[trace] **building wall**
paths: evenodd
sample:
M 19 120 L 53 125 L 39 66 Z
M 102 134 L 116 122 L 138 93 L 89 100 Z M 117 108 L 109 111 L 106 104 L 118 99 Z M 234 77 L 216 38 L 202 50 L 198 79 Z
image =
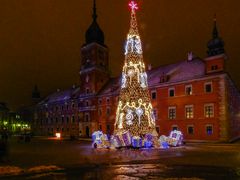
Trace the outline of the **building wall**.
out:
M 238 90 L 231 79 L 229 77 L 227 78 L 226 79 L 226 83 L 227 97 L 228 101 L 226 109 L 228 110 L 229 131 L 230 141 L 233 141 L 239 138 L 240 138 L 240 95 Z
M 226 77 L 223 73 L 222 75 L 217 75 L 207 76 L 203 78 L 186 81 L 178 83 L 164 83 L 157 86 L 151 87 L 149 91 L 152 98 L 152 104 L 155 111 L 156 119 L 156 125 L 160 135 L 164 134 L 168 136 L 170 132 L 175 126 L 183 132 L 185 140 L 221 140 L 223 141 L 229 139 L 230 134 L 232 138 L 239 136 L 240 106 L 239 101 L 234 98 L 235 97 L 240 98 L 237 91 L 232 84 L 226 81 Z M 110 94 L 112 93 L 101 96 L 83 97 L 79 99 L 72 100 L 69 102 L 52 104 L 47 107 L 41 109 L 38 114 L 40 122 L 39 126 L 43 135 L 51 135 L 57 132 L 61 132 L 63 136 L 72 136 L 70 135 L 86 137 L 89 136 L 96 130 L 101 130 L 105 133 L 112 134 L 114 130 L 115 114 L 118 101 L 118 94 Z M 208 105 L 213 106 L 213 117 L 206 117 L 205 108 Z M 170 119 L 169 117 L 169 107 L 176 107 L 176 119 Z M 186 116 L 186 106 L 190 106 L 189 105 L 193 107 L 193 117 L 188 119 Z M 174 88 L 175 92 L 174 97 L 169 97 L 169 90 Z M 212 92 L 206 92 L 206 85 L 210 84 L 212 88 Z M 186 94 L 186 87 L 188 87 L 190 86 L 192 90 L 191 94 Z M 212 126 L 212 133 L 207 133 L 207 126 Z M 193 133 L 189 132 L 188 127 L 193 127 Z M 152 93 L 156 93 L 156 98 L 152 97 Z M 64 122 L 60 119 L 64 115 Z M 227 106 L 229 100 L 231 106 Z M 72 116 L 74 116 L 74 121 L 71 120 Z M 69 118 L 68 123 L 65 117 Z M 228 89 L 228 94 L 226 94 L 226 89 Z M 46 122 L 46 117 L 48 117 L 48 122 Z M 56 117 L 58 117 L 58 121 L 56 123 Z M 231 122 L 230 127 L 228 127 L 229 122 Z
M 152 100 L 153 106 L 157 111 L 157 116 L 156 124 L 160 129 L 160 134 L 168 135 L 173 128 L 173 127 L 177 126 L 177 128 L 183 132 L 185 139 L 206 140 L 217 140 L 219 137 L 219 92 L 218 88 L 219 84 L 219 78 L 206 78 L 208 79 L 200 80 L 190 81 L 183 83 L 178 84 L 174 84 L 167 86 L 156 88 L 157 94 L 157 98 L 154 100 Z M 214 117 L 205 118 L 205 106 L 209 104 L 213 105 L 214 109 Z M 193 117 L 188 119 L 186 116 L 185 107 L 188 106 L 193 106 Z M 176 107 L 176 118 L 170 120 L 169 113 L 169 107 Z M 212 83 L 212 92 L 209 93 L 205 92 L 205 83 Z M 191 85 L 192 89 L 192 95 L 186 95 L 185 91 L 185 87 Z M 207 134 L 206 127 L 208 125 L 212 125 L 213 129 L 213 134 L 209 135 Z M 175 97 L 169 97 L 169 89 L 175 88 Z M 192 126 L 194 129 L 193 134 L 189 134 L 187 130 L 188 126 Z

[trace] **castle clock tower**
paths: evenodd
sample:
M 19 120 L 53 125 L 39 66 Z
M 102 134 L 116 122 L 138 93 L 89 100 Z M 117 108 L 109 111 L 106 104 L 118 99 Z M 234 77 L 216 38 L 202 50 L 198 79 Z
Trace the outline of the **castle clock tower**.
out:
M 92 94 L 94 94 L 98 92 L 109 79 L 108 60 L 108 48 L 104 43 L 104 34 L 102 30 L 100 28 L 97 22 L 96 5 L 96 0 L 93 0 L 93 13 L 92 17 L 93 19 L 92 23 L 86 32 L 85 37 L 85 43 L 81 49 L 81 58 L 80 81 L 80 89 L 81 93 Z

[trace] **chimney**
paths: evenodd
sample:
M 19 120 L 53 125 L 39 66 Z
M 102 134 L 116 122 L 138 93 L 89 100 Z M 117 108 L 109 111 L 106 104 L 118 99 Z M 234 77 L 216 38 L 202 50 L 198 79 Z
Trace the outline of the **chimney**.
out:
M 193 53 L 192 52 L 188 52 L 188 61 L 192 61 L 194 57 Z
M 150 71 L 152 68 L 152 64 L 148 64 L 148 70 Z

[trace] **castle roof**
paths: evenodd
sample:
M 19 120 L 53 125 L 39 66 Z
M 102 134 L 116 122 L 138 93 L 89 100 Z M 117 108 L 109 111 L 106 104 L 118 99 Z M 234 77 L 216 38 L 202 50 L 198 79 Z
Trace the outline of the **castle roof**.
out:
M 152 69 L 152 70 L 147 71 L 148 77 L 148 83 L 149 87 L 152 87 L 157 86 L 164 83 L 173 83 L 178 82 L 195 79 L 201 77 L 205 76 L 205 64 L 201 59 L 197 58 L 196 58 L 192 60 L 187 60 L 176 63 L 157 67 Z M 114 93 L 119 93 L 120 77 L 116 78 L 113 78 L 109 80 L 109 81 L 103 88 L 99 93 L 100 97 L 102 95 Z M 161 83 L 161 78 L 165 78 L 166 79 L 162 82 Z
M 149 87 L 153 87 L 158 86 L 164 84 L 181 82 L 182 81 L 192 80 L 206 76 L 205 73 L 205 64 L 200 58 L 196 58 L 192 60 L 186 60 L 176 63 L 157 67 L 147 71 L 148 77 L 148 83 Z M 59 90 L 48 96 L 44 99 L 39 104 L 59 102 L 62 101 L 67 101 L 69 100 L 78 98 L 80 90 L 78 86 L 78 88 L 71 88 L 61 91 Z M 110 79 L 105 85 L 97 94 L 97 96 L 103 96 L 107 94 L 109 95 L 113 94 L 114 95 L 119 93 L 120 89 L 120 81 L 121 77 L 117 77 L 115 78 L 110 78 Z M 164 82 L 161 82 L 161 78 L 163 78 L 164 76 L 165 78 Z

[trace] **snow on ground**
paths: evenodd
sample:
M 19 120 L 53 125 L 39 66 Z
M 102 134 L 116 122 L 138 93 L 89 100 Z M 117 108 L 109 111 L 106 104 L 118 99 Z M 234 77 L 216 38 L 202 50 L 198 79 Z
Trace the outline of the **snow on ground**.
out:
M 4 166 L 0 167 L 0 176 L 7 175 L 16 175 L 20 174 L 24 172 L 24 170 L 18 167 L 12 166 Z
M 10 176 L 23 174 L 28 173 L 26 174 L 40 173 L 56 171 L 63 170 L 62 168 L 52 165 L 48 165 L 50 166 L 37 166 L 27 169 L 23 169 L 18 167 L 12 166 L 0 166 L 0 176 L 5 176 L 12 175 Z

